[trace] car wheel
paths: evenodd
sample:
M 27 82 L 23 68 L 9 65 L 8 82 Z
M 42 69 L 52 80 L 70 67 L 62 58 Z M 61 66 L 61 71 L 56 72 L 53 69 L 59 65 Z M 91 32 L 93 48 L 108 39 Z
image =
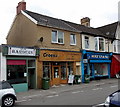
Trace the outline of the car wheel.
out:
M 5 107 L 12 107 L 14 105 L 15 101 L 13 97 L 11 96 L 6 96 L 8 97 L 4 97 L 2 101 L 2 106 Z
M 120 77 L 120 75 L 118 74 L 116 74 L 116 78 L 119 79 Z

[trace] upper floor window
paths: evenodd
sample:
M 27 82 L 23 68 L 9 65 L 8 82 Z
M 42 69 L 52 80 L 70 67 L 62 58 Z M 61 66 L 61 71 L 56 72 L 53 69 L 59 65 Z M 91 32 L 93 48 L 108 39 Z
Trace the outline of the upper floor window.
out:
M 52 31 L 52 43 L 64 44 L 64 33 L 60 31 Z
M 76 35 L 75 34 L 71 34 L 70 37 L 70 45 L 76 45 Z
M 85 49 L 89 49 L 89 37 L 85 36 Z
M 117 48 L 116 50 L 117 46 L 117 42 L 118 41 L 114 40 L 113 45 L 113 52 L 117 52 Z
M 96 37 L 95 40 L 95 50 L 98 51 L 104 51 L 105 49 L 105 39 L 101 37 Z
M 103 38 L 99 38 L 99 51 L 104 51 L 104 46 L 105 40 Z

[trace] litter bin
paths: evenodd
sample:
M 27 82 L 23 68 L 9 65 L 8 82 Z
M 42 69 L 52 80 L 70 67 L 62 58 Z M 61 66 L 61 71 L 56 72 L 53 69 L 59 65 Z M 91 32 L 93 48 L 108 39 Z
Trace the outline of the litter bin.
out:
M 43 78 L 42 81 L 42 88 L 46 90 L 47 89 L 49 89 L 49 78 Z
M 85 83 L 89 83 L 90 81 L 90 76 L 86 74 L 85 77 Z
M 74 82 L 76 84 L 80 84 L 81 80 L 81 76 L 79 75 L 75 75 Z

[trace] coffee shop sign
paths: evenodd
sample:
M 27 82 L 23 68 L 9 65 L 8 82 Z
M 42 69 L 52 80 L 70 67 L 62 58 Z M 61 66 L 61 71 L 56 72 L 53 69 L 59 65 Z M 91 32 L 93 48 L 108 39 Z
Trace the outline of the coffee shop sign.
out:
M 8 55 L 12 55 L 25 56 L 35 56 L 36 54 L 36 49 L 26 48 L 21 48 L 13 47 L 9 47 L 8 50 Z

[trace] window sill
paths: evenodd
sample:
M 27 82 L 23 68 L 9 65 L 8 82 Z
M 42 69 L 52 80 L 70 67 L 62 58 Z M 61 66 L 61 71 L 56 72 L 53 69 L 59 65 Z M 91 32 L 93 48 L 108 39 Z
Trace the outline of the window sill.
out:
M 50 43 L 52 44 L 63 45 L 65 44 L 63 43 Z
M 77 44 L 70 44 L 70 46 L 75 46 Z

